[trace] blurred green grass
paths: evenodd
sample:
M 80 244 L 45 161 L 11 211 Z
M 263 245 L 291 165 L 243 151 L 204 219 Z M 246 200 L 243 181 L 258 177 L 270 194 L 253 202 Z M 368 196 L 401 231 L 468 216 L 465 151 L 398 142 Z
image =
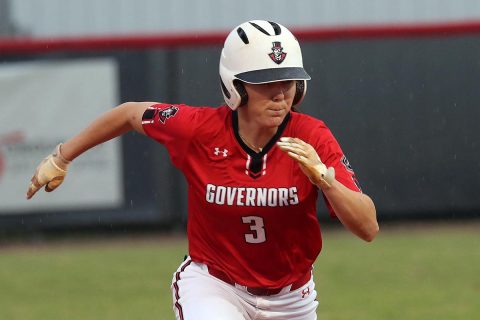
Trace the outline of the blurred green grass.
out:
M 320 305 L 318 311 L 319 319 L 338 320 L 354 319 L 359 320 L 385 319 L 394 320 L 434 319 L 439 320 L 480 319 L 480 235 L 479 224 L 462 226 L 431 225 L 427 227 L 413 227 L 409 225 L 397 228 L 385 228 L 373 243 L 365 243 L 343 230 L 324 232 L 324 248 L 315 266 L 315 277 Z M 55 241 L 37 245 L 12 245 L 0 248 L 0 319 L 9 320 L 50 319 L 99 319 L 103 320 L 140 319 L 174 319 L 171 304 L 170 282 L 173 273 L 181 262 L 187 249 L 187 243 L 183 238 L 167 237 L 140 238 L 136 237 L 111 240 L 65 241 Z

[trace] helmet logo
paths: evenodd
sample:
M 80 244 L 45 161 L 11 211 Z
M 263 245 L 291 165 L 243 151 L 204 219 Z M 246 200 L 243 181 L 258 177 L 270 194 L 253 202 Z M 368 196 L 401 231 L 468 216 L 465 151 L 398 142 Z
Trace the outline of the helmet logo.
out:
M 269 55 L 269 56 L 275 63 L 280 64 L 283 62 L 287 54 L 286 52 L 283 52 L 283 47 L 281 46 L 281 42 L 272 42 L 272 53 L 267 54 Z

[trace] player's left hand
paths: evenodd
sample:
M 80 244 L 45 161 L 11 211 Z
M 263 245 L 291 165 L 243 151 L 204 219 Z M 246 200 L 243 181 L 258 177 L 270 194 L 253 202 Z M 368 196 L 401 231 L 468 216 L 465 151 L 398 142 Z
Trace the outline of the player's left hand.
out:
M 280 149 L 285 152 L 294 160 L 298 163 L 302 171 L 310 180 L 314 184 L 323 188 L 325 187 L 329 188 L 335 179 L 335 171 L 333 167 L 327 168 L 318 155 L 315 149 L 309 144 L 298 138 L 286 137 L 281 137 L 280 140 L 277 144 Z

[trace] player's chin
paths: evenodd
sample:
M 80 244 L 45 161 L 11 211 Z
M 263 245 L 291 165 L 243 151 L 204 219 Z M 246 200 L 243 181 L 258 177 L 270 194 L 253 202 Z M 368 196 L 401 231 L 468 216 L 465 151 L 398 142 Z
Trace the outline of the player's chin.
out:
M 267 117 L 266 118 L 264 122 L 266 127 L 276 127 L 280 126 L 285 118 L 285 114 L 281 115 L 271 115 Z

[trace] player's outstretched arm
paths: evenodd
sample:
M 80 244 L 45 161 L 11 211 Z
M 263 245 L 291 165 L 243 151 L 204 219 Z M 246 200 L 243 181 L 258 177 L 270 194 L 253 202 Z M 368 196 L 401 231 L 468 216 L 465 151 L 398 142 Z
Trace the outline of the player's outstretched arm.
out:
M 31 180 L 27 193 L 27 199 L 31 199 L 39 189 L 45 186 L 45 191 L 50 192 L 56 189 L 63 181 L 67 173 L 70 162 L 86 151 L 102 143 L 132 130 L 145 134 L 141 122 L 144 111 L 155 102 L 127 102 L 112 109 L 100 116 L 79 133 L 64 143 L 57 146 L 54 151 L 39 164 Z
M 335 172 L 333 168 L 327 168 L 322 162 L 314 148 L 309 144 L 297 138 L 282 137 L 280 141 L 277 143 L 280 149 L 288 154 L 291 158 L 297 162 L 304 173 L 310 180 L 314 184 L 320 188 L 332 206 L 337 216 L 344 226 L 361 238 L 366 241 L 372 241 L 378 232 L 379 228 L 376 218 L 376 212 L 374 204 L 370 197 L 362 193 L 351 190 L 346 187 L 335 179 Z

